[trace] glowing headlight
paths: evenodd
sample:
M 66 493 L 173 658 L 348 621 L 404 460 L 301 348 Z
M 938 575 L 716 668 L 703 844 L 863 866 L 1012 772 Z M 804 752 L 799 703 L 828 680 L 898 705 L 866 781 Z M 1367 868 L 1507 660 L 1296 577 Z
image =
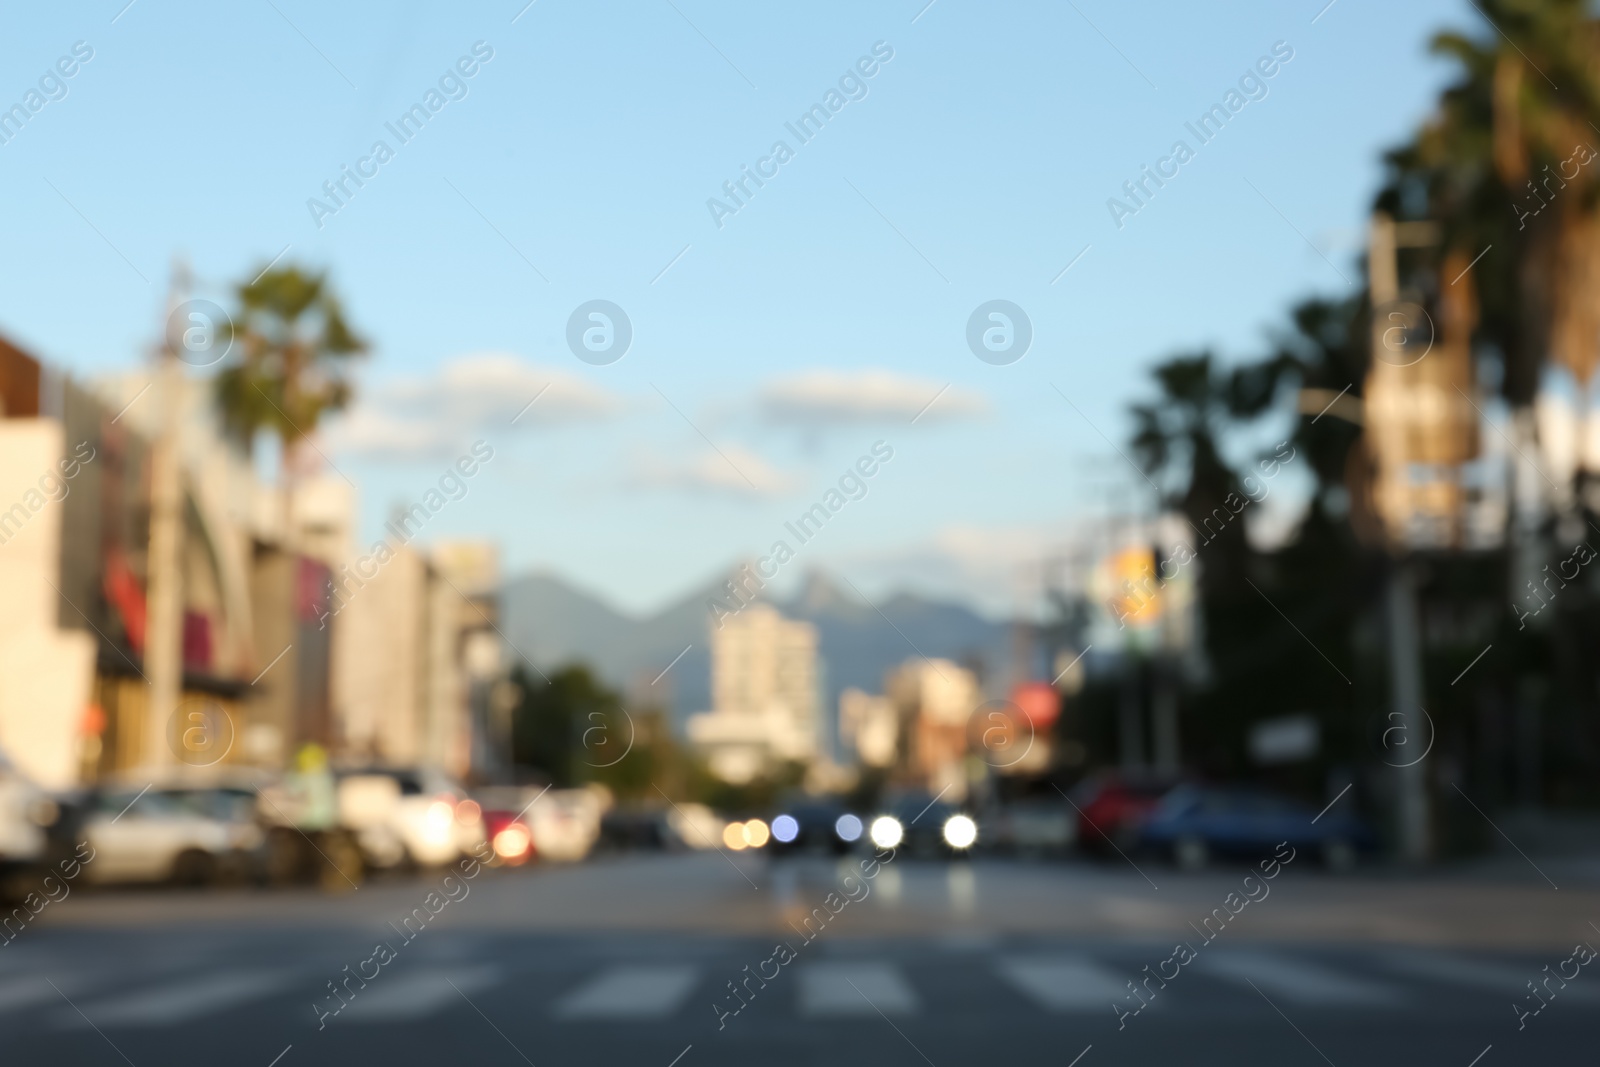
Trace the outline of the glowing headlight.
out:
M 769 829 L 766 823 L 758 818 L 752 818 L 744 824 L 746 843 L 753 848 L 763 847 L 768 841 L 770 837 Z
M 504 859 L 517 859 L 525 855 L 530 847 L 531 839 L 528 830 L 521 825 L 513 823 L 507 826 L 494 836 L 493 850 Z
M 957 849 L 965 849 L 974 845 L 977 835 L 976 823 L 968 815 L 956 814 L 947 819 L 943 826 L 942 834 L 945 841 L 950 847 Z
M 892 849 L 899 845 L 904 836 L 904 831 L 900 822 L 892 816 L 883 815 L 875 819 L 870 826 L 869 835 L 873 844 L 881 849 Z
M 739 851 L 747 847 L 747 841 L 745 824 L 741 822 L 731 822 L 726 824 L 723 833 L 723 841 L 725 846 L 732 851 Z
M 424 833 L 431 840 L 447 839 L 449 835 L 451 823 L 454 817 L 454 806 L 446 801 L 436 801 L 429 804 L 424 815 L 423 824 Z
M 859 839 L 863 828 L 861 820 L 853 814 L 846 813 L 840 816 L 834 824 L 835 833 L 840 839 L 846 842 L 853 842 Z
M 786 814 L 781 814 L 774 819 L 771 825 L 771 833 L 773 838 L 781 843 L 791 843 L 797 838 L 799 831 L 799 825 L 796 819 Z

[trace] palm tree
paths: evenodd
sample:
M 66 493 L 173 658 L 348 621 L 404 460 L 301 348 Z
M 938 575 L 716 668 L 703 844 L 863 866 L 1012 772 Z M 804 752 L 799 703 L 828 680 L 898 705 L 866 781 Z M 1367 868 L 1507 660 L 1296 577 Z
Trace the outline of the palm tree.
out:
M 1136 426 L 1132 444 L 1141 466 L 1159 487 L 1160 503 L 1183 514 L 1193 528 L 1202 526 L 1231 495 L 1243 497 L 1240 477 L 1222 457 L 1218 440 L 1230 425 L 1260 415 L 1273 401 L 1280 377 L 1291 367 L 1286 358 L 1275 358 L 1229 370 L 1216 363 L 1210 352 L 1174 357 L 1151 371 L 1161 391 L 1156 401 L 1132 405 Z
M 311 274 L 294 266 L 267 271 L 237 289 L 240 304 L 230 331 L 234 349 L 230 362 L 217 376 L 214 390 L 225 430 L 250 454 L 256 434 L 265 429 L 276 433 L 282 444 L 282 472 L 286 513 L 299 446 L 315 431 L 325 413 L 343 409 L 350 399 L 349 360 L 367 351 L 368 343 L 352 331 L 323 274 Z
M 1394 177 L 1380 204 L 1399 211 L 1424 199 L 1423 216 L 1442 223 L 1442 245 L 1419 266 L 1434 272 L 1452 257 L 1467 263 L 1491 244 L 1497 253 L 1484 258 L 1465 279 L 1429 280 L 1429 292 L 1472 284 L 1482 310 L 1477 335 L 1498 349 L 1505 367 L 1500 390 L 1515 412 L 1532 405 L 1547 358 L 1567 368 L 1580 383 L 1587 383 L 1600 359 L 1600 159 L 1579 163 L 1600 141 L 1600 23 L 1588 14 L 1586 0 L 1484 0 L 1479 9 L 1493 27 L 1477 38 L 1449 31 L 1434 38 L 1433 51 L 1456 60 L 1461 77 L 1441 95 L 1440 106 L 1412 143 L 1389 155 Z

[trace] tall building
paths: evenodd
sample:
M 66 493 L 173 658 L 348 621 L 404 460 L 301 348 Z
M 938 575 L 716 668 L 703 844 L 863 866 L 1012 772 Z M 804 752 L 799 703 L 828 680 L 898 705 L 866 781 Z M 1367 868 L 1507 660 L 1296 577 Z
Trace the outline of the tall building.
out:
M 786 619 L 765 604 L 753 604 L 727 619 L 710 635 L 713 709 L 690 717 L 688 731 L 690 741 L 707 753 L 712 771 L 727 782 L 744 783 L 782 762 L 810 762 L 819 752 L 819 672 L 817 631 L 810 623 Z
M 356 490 L 340 474 L 304 472 L 291 495 L 258 479 L 247 456 L 221 437 L 206 377 L 186 378 L 177 403 L 182 512 L 178 576 L 182 667 L 176 707 L 151 709 L 147 662 L 150 588 L 151 445 L 162 423 L 148 373 L 134 373 L 87 389 L 0 340 L 0 600 L 9 610 L 0 614 L 0 751 L 43 785 L 61 789 L 139 768 L 168 770 L 221 763 L 281 769 L 308 740 L 328 746 L 336 757 L 438 766 L 460 775 L 476 769 L 471 700 L 481 700 L 485 672 L 493 669 L 494 586 L 498 580 L 492 548 L 479 545 L 425 547 L 395 534 L 380 557 L 356 544 Z
M 839 700 L 839 734 L 860 764 L 875 768 L 889 768 L 896 762 L 900 739 L 900 718 L 894 703 L 886 697 L 851 687 L 843 690 Z
M 464 666 L 470 638 L 488 627 L 474 612 L 473 592 L 460 589 L 447 560 L 427 548 L 399 543 L 391 547 L 380 564 L 369 552 L 339 570 L 335 582 L 333 697 L 338 728 L 336 750 L 349 762 L 437 766 L 458 777 L 483 768 L 483 759 L 472 751 L 476 732 L 469 711 L 470 686 Z
M 966 789 L 965 759 L 968 749 L 968 720 L 983 701 L 976 674 L 949 660 L 917 658 L 907 660 L 886 678 L 887 697 L 898 710 L 906 745 L 902 753 L 904 771 L 911 781 L 937 794 L 947 791 L 951 800 L 963 799 Z

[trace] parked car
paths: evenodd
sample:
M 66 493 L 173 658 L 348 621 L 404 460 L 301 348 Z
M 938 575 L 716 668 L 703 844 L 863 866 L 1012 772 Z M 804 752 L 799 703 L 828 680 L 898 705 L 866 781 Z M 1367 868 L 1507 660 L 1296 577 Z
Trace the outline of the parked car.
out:
M 464 789 L 442 772 L 431 768 L 400 768 L 372 767 L 338 771 L 337 776 L 338 825 L 354 835 L 367 866 L 383 869 L 404 865 L 431 867 L 446 865 L 481 848 L 488 840 L 480 805 L 468 797 Z
M 767 846 L 773 855 L 778 856 L 804 852 L 842 855 L 854 849 L 864 833 L 864 825 L 861 819 L 838 801 L 808 798 L 787 806 L 772 818 L 770 825 L 771 838 Z
M 682 847 L 694 850 L 706 850 L 720 847 L 725 821 L 706 805 L 695 802 L 680 802 L 672 805 L 666 812 L 664 817 L 671 835 L 669 842 L 670 847 Z
M 530 803 L 536 801 L 543 790 L 509 786 L 492 786 L 478 789 L 473 796 L 481 808 L 486 839 L 492 848 L 495 857 L 491 862 L 497 865 L 517 866 L 535 859 L 538 855 L 533 843 L 533 831 L 526 818 Z
M 602 817 L 611 805 L 610 792 L 598 787 L 549 790 L 528 808 L 523 818 L 531 830 L 533 847 L 542 860 L 558 862 L 576 862 L 586 857 L 599 839 Z
M 1268 855 L 1283 841 L 1298 852 L 1311 852 L 1332 869 L 1347 869 L 1355 863 L 1359 852 L 1372 850 L 1376 840 L 1371 830 L 1347 809 L 1323 812 L 1265 789 L 1242 786 L 1185 786 L 1176 787 L 1145 820 L 1141 832 L 1141 845 L 1168 854 L 1178 866 L 1187 869 L 1203 868 L 1213 857 L 1255 858 Z
M 265 856 L 266 832 L 258 815 L 256 793 L 248 787 L 183 785 L 141 787 L 131 785 L 99 789 L 89 796 L 80 832 L 94 850 L 94 860 L 83 868 L 88 882 L 99 883 L 171 881 L 188 886 L 253 878 L 262 873 Z
M 59 819 L 60 807 L 0 753 L 0 902 L 17 895 L 17 888 L 47 863 L 48 831 Z
M 668 821 L 670 810 L 656 807 L 618 807 L 606 812 L 601 819 L 597 848 L 614 851 L 632 851 L 639 850 L 658 851 L 681 846 Z
M 991 844 L 1000 850 L 1026 856 L 1060 853 L 1071 847 L 1077 836 L 1078 815 L 1065 801 L 1056 795 L 1053 800 L 1047 798 L 1016 801 L 1002 808 L 992 820 Z
M 1118 849 L 1126 851 L 1137 845 L 1142 823 L 1176 784 L 1173 778 L 1162 776 L 1133 775 L 1120 772 L 1110 772 L 1091 776 L 1073 788 L 1071 799 L 1077 808 L 1077 845 L 1089 852 L 1112 854 Z

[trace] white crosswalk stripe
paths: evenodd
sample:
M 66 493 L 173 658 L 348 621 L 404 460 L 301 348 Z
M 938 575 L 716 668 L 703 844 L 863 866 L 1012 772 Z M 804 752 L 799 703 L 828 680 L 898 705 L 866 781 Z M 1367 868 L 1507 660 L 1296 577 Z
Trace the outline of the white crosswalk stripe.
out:
M 210 974 L 83 1005 L 83 1016 L 68 1008 L 56 1016 L 57 1025 L 72 1028 L 87 1027 L 84 1017 L 101 1027 L 163 1027 L 191 1020 L 242 1003 L 259 999 L 286 987 L 291 977 L 286 971 L 239 970 Z
M 867 962 L 812 963 L 799 971 L 799 1012 L 805 1016 L 876 1016 L 880 1011 L 886 1015 L 916 1013 L 919 1008 L 918 998 L 897 968 L 887 964 Z
M 1052 1012 L 1105 1012 L 1108 1006 L 1128 994 L 1126 980 L 1084 956 L 1067 955 L 1044 957 L 1006 957 L 997 962 L 996 969 L 1007 982 L 1041 1007 Z
M 1397 950 L 1383 955 L 1382 961 L 1389 969 L 1418 978 L 1522 997 L 1528 992 L 1526 982 L 1533 981 L 1542 991 L 1546 988 L 1541 984 L 1549 974 L 1556 974 L 1548 989 L 1558 995 L 1586 1002 L 1600 1001 L 1600 982 L 1584 984 L 1582 970 L 1577 978 L 1567 981 L 1564 989 L 1559 978 L 1560 962 L 1552 964 L 1550 973 L 1531 967 L 1521 969 L 1505 964 L 1493 964 L 1425 950 Z
M 1197 964 L 1207 973 L 1242 984 L 1252 983 L 1269 997 L 1280 997 L 1297 1004 L 1315 1006 L 1399 1007 L 1407 998 L 1402 989 L 1373 980 L 1357 979 L 1304 959 L 1268 951 L 1241 950 L 1215 952 L 1201 957 Z
M 498 985 L 502 974 L 498 967 L 484 965 L 433 967 L 423 970 L 390 975 L 382 973 L 364 989 L 358 989 L 354 999 L 335 1017 L 339 1022 L 374 1023 L 428 1017 L 448 1008 L 467 1006 L 462 997 Z M 315 992 L 330 996 L 325 988 Z
M 612 967 L 559 1001 L 554 1009 L 557 1016 L 572 1019 L 661 1019 L 671 1016 L 680 1008 L 693 989 L 698 977 L 696 968 L 685 965 L 635 965 Z
M 18 977 L 0 981 L 0 1012 L 16 1011 L 49 1001 L 61 1002 L 61 997 L 42 976 Z

